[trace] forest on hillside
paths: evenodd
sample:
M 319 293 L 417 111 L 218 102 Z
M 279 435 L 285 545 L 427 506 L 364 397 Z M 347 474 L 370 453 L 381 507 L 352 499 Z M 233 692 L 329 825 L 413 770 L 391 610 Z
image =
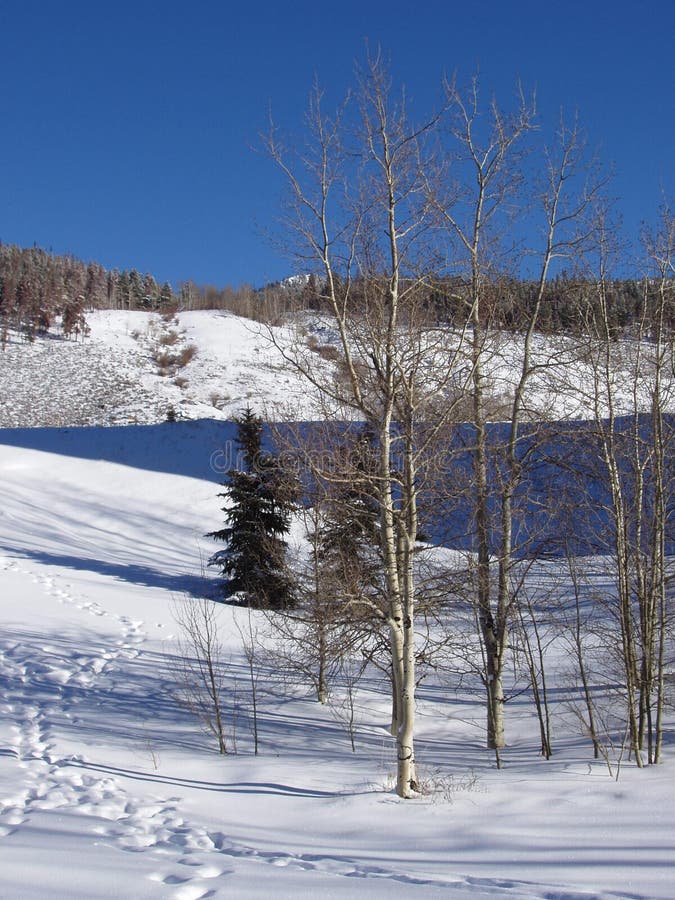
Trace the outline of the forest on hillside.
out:
M 160 284 L 152 274 L 133 269 L 109 270 L 95 262 L 85 262 L 70 255 L 56 255 L 39 247 L 23 248 L 9 244 L 0 244 L 0 339 L 5 346 L 11 328 L 19 332 L 29 341 L 58 325 L 63 336 L 75 338 L 87 336 L 86 312 L 92 309 L 129 309 L 155 311 L 209 309 L 222 309 L 255 320 L 275 323 L 286 315 L 300 311 L 329 312 L 328 291 L 323 280 L 311 274 L 254 288 L 250 285 L 218 287 L 183 281 L 176 290 L 167 282 Z M 600 301 L 597 288 L 591 281 L 563 273 L 547 283 L 538 323 L 544 333 L 577 333 L 585 331 Z M 528 322 L 537 294 L 537 283 L 506 276 L 493 278 L 487 289 L 489 302 L 484 305 L 485 326 L 518 331 Z M 603 286 L 607 317 L 614 337 L 630 334 L 632 326 L 650 316 L 653 288 L 649 281 L 635 278 L 611 281 Z M 465 317 L 470 288 L 461 277 L 432 277 L 414 286 L 433 324 L 461 325 Z M 350 302 L 354 311 L 367 310 L 374 284 L 364 279 L 350 283 Z M 669 309 L 668 322 L 671 329 L 675 320 L 675 309 Z

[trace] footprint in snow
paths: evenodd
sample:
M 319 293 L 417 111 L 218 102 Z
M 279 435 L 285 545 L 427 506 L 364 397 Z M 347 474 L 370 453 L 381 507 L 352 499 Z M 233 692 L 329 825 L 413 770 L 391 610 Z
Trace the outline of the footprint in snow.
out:
M 195 868 L 193 870 L 196 877 L 204 879 L 210 879 L 219 877 L 226 874 L 230 874 L 232 870 L 213 865 L 203 864 L 195 860 L 189 864 Z M 184 860 L 179 860 L 180 864 L 185 864 Z
M 207 886 L 196 884 L 187 884 L 181 886 L 171 894 L 172 900 L 201 900 L 211 894 Z

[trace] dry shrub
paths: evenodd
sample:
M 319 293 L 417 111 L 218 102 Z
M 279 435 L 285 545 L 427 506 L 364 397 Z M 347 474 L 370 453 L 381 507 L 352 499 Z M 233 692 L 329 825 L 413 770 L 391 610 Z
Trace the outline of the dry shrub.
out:
M 196 356 L 198 347 L 194 344 L 189 344 L 183 347 L 178 355 L 178 365 L 181 367 L 186 365 Z
M 177 359 L 176 355 L 166 351 L 159 352 L 157 349 L 153 354 L 153 357 L 159 369 L 163 369 L 167 370 L 173 367 Z
M 157 364 L 160 375 L 173 375 L 176 371 L 189 363 L 195 356 L 197 352 L 197 347 L 193 344 L 185 346 L 177 353 L 156 349 L 153 354 L 154 361 Z
M 165 333 L 160 336 L 158 342 L 162 346 L 171 346 L 177 343 L 179 339 L 179 334 L 173 329 Z
M 318 355 L 324 360 L 332 362 L 336 362 L 341 359 L 341 354 L 338 348 L 330 344 L 321 344 L 315 335 L 311 334 L 307 339 L 307 345 L 310 350 Z
M 317 351 L 319 356 L 326 361 L 336 362 L 340 360 L 342 356 L 338 348 L 332 345 L 321 345 Z
M 214 391 L 209 394 L 209 401 L 213 407 L 221 411 L 224 407 L 231 399 L 230 395 L 226 393 L 222 394 Z
M 166 305 L 163 309 L 161 313 L 161 317 L 163 321 L 167 323 L 171 322 L 174 318 L 177 312 L 179 307 L 177 302 L 173 302 Z

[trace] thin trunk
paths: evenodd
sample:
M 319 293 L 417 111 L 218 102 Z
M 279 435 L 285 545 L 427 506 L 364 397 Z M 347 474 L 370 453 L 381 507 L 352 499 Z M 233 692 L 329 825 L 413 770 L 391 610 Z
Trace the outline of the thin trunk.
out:
M 544 652 L 534 607 L 529 596 L 526 603 L 529 620 L 535 639 L 536 651 L 536 657 L 529 634 L 529 629 L 523 616 L 522 609 L 518 609 L 521 632 L 528 670 L 540 729 L 541 747 L 541 753 L 548 760 L 552 756 L 551 733 L 551 728 L 544 660 Z
M 474 279 L 473 327 L 473 411 L 475 434 L 475 446 L 473 462 L 476 496 L 475 502 L 478 560 L 477 568 L 478 614 L 485 654 L 486 668 L 485 675 L 487 710 L 487 748 L 497 751 L 504 746 L 503 638 L 492 610 L 490 560 L 490 543 L 487 435 L 484 405 L 483 343 L 484 337 L 480 317 L 480 290 L 477 274 Z M 497 752 L 497 765 L 500 766 L 500 758 Z
M 405 440 L 403 481 L 404 495 L 401 513 L 400 555 L 403 593 L 404 679 L 402 702 L 403 716 L 398 737 L 399 757 L 401 761 L 399 776 L 399 787 L 416 790 L 416 780 L 413 738 L 414 740 L 416 670 L 414 621 L 415 617 L 415 587 L 413 563 L 415 544 L 417 537 L 417 491 L 415 482 L 414 441 L 412 415 L 409 415 L 404 427 Z
M 598 759 L 600 755 L 600 748 L 595 721 L 595 715 L 583 648 L 583 636 L 585 629 L 582 622 L 581 612 L 580 591 L 576 570 L 570 559 L 569 561 L 569 569 L 575 596 L 575 615 L 573 636 L 575 653 L 579 670 L 579 675 L 581 679 L 588 720 L 588 728 L 594 751 L 594 758 Z
M 220 754 L 226 754 L 226 748 L 220 703 L 220 697 L 213 660 L 210 654 L 207 661 L 209 684 L 214 707 L 216 731 Z
M 666 544 L 665 535 L 667 516 L 665 472 L 665 444 L 663 414 L 662 375 L 666 360 L 664 336 L 664 317 L 666 306 L 666 285 L 667 265 L 674 269 L 670 261 L 672 248 L 668 247 L 661 269 L 661 278 L 658 290 L 658 304 L 655 340 L 655 371 L 652 398 L 652 428 L 654 452 L 653 475 L 655 496 L 654 501 L 654 517 L 651 566 L 652 573 L 651 586 L 653 627 L 654 631 L 654 659 L 653 682 L 655 713 L 651 762 L 660 763 L 663 738 L 664 675 L 667 624 L 666 587 Z
M 664 679 L 667 623 L 666 584 L 667 577 L 666 566 L 665 529 L 667 513 L 665 499 L 664 469 L 665 453 L 663 431 L 663 419 L 659 396 L 657 395 L 654 402 L 655 488 L 655 522 L 653 544 L 652 571 L 652 582 L 655 657 L 653 678 L 654 700 L 656 711 L 653 727 L 653 752 L 651 762 L 660 763 L 663 737 Z
M 318 701 L 322 704 L 326 704 L 328 697 L 327 677 L 326 675 L 328 654 L 326 636 L 326 629 L 324 623 L 320 622 L 318 626 L 318 648 L 319 658 L 318 687 L 317 691 Z
M 618 603 L 618 616 L 621 646 L 621 661 L 624 669 L 628 728 L 631 749 L 634 754 L 638 767 L 643 766 L 639 743 L 639 724 L 636 712 L 636 700 L 639 689 L 639 677 L 637 665 L 630 578 L 631 574 L 630 541 L 627 517 L 627 505 L 620 465 L 620 452 L 617 443 L 617 432 L 611 348 L 612 344 L 605 290 L 604 272 L 599 281 L 599 295 L 601 314 L 602 359 L 600 364 L 602 384 L 596 384 L 595 415 L 600 440 L 602 457 L 606 472 L 610 499 L 610 512 L 614 535 L 614 562 L 617 581 Z M 604 392 L 608 415 L 606 423 L 601 417 L 601 392 Z

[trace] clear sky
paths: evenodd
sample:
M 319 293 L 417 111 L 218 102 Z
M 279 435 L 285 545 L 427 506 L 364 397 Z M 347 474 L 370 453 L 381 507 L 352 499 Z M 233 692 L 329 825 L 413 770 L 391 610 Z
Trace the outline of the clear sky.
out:
M 206 0 L 118 0 L 102 3 L 91 0 L 0 1 L 0 241 L 24 246 L 37 245 L 117 268 L 136 268 L 174 284 L 187 279 L 216 285 L 264 282 L 286 276 L 292 269 L 264 236 L 278 214 L 281 183 L 274 167 L 259 149 L 270 106 L 276 121 L 291 131 L 299 128 L 315 73 L 336 101 L 350 83 L 355 60 L 364 61 L 364 39 L 390 54 L 394 79 L 403 82 L 421 110 L 434 105 L 442 72 L 455 72 L 466 82 L 480 66 L 482 86 L 510 99 L 517 79 L 536 90 L 544 123 L 554 120 L 560 108 L 578 112 L 591 142 L 617 173 L 612 189 L 630 231 L 655 214 L 662 190 L 675 197 L 675 3 L 671 0 L 568 0 L 482 0 L 404 3 L 397 0 L 345 0 L 339 3 Z

